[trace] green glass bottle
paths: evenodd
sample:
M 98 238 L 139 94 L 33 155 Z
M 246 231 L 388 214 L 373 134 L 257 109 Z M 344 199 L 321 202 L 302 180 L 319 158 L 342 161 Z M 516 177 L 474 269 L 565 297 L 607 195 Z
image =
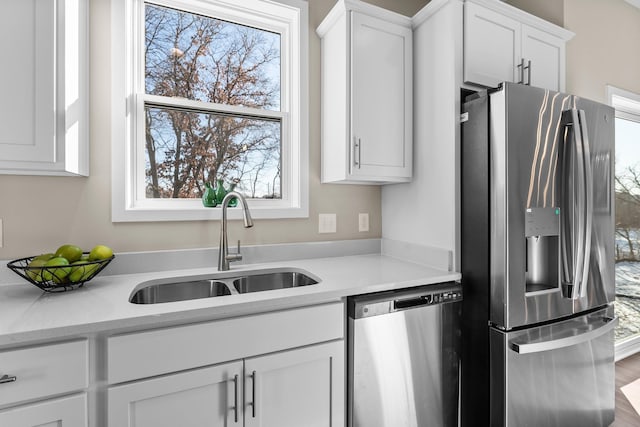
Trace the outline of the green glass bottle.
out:
M 205 190 L 202 197 L 202 202 L 205 207 L 214 207 L 217 205 L 216 194 L 215 190 L 208 181 L 205 184 Z
M 227 192 L 224 187 L 224 183 L 223 179 L 218 179 L 217 181 L 216 196 L 217 204 L 221 204 L 223 200 L 227 193 Z
M 237 198 L 233 197 L 229 202 L 229 206 L 231 207 L 235 207 L 238 205 L 238 201 Z M 229 191 L 228 192 L 234 191 L 235 187 L 236 187 L 236 183 L 231 183 L 229 187 Z

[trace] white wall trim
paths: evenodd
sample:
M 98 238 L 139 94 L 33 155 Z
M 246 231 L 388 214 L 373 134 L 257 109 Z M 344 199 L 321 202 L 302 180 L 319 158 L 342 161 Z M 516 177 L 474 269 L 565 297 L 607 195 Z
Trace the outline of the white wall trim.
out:
M 619 88 L 611 85 L 606 85 L 606 98 L 609 105 L 616 109 L 616 117 L 636 121 L 640 121 L 640 95 L 636 93 Z M 640 351 L 640 334 L 615 344 L 615 360 L 618 361 L 634 354 Z M 640 0 L 633 0 L 639 8 L 640 6 Z
M 142 162 L 136 138 L 145 138 L 136 122 L 136 115 L 141 115 L 141 103 L 138 99 L 142 93 L 139 72 L 141 57 L 140 53 L 135 47 L 139 40 L 132 44 L 140 34 L 139 21 L 143 0 L 119 0 L 111 3 L 111 53 L 112 73 L 111 88 L 112 222 L 216 220 L 221 218 L 221 209 L 205 209 L 199 199 L 145 199 L 136 179 L 140 180 L 138 168 Z M 283 76 L 292 90 L 283 92 L 283 105 L 287 106 L 284 111 L 282 144 L 289 149 L 282 149 L 282 199 L 253 199 L 248 201 L 254 219 L 307 218 L 309 214 L 309 97 L 308 77 L 309 73 L 308 56 L 308 5 L 306 1 L 296 0 L 251 0 L 254 10 L 264 10 L 261 19 L 282 30 L 282 34 L 291 34 L 283 48 L 288 55 L 283 55 Z M 182 4 L 224 10 L 228 9 L 246 15 L 246 11 L 230 0 L 171 0 L 170 4 Z M 239 210 L 230 210 L 230 218 L 238 220 L 241 216 Z M 276 16 L 286 10 L 286 17 Z
M 606 95 L 608 104 L 615 108 L 616 112 L 615 116 L 634 121 L 640 121 L 640 94 L 619 88 L 611 85 L 606 85 Z
M 639 352 L 640 352 L 640 336 L 634 336 L 615 345 L 615 360 L 616 362 Z

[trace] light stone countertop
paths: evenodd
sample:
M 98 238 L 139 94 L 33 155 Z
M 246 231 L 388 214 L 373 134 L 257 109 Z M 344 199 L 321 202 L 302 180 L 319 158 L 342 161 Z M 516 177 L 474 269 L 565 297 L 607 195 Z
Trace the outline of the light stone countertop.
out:
M 460 279 L 460 274 L 436 269 L 378 254 L 296 260 L 240 265 L 232 265 L 231 273 L 260 269 L 270 269 L 287 267 L 305 270 L 321 280 L 317 285 L 167 303 L 139 305 L 127 302 L 133 290 L 142 282 L 162 278 L 221 274 L 215 267 L 128 274 L 98 276 L 84 286 L 71 291 L 54 294 L 46 293 L 16 276 L 16 282 L 0 285 L 0 347 L 108 332 L 116 332 L 231 317 L 336 301 L 347 296 L 437 283 Z

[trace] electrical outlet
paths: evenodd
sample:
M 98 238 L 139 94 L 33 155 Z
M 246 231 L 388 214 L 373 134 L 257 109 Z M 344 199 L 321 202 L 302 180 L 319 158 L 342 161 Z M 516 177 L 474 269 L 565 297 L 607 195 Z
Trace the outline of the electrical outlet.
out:
M 359 232 L 365 232 L 369 231 L 369 214 L 367 213 L 359 213 L 358 220 L 358 228 Z
M 319 226 L 318 233 L 336 233 L 336 214 L 319 214 Z

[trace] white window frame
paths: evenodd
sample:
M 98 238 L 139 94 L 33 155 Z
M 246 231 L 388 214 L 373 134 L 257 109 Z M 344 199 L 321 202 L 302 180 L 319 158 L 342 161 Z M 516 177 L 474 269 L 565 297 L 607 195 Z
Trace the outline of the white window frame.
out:
M 293 218 L 308 217 L 309 148 L 308 123 L 308 7 L 306 0 L 148 0 L 153 3 L 276 32 L 281 34 L 281 111 L 260 111 L 261 116 L 273 116 L 280 119 L 282 128 L 281 155 L 282 172 L 281 199 L 249 199 L 249 205 L 253 218 Z M 144 73 L 145 62 L 140 38 L 144 36 L 144 0 L 118 0 L 111 2 L 111 33 L 112 91 L 111 108 L 112 222 L 143 221 L 175 221 L 221 219 L 221 208 L 204 208 L 200 199 L 145 199 L 144 194 L 144 121 L 144 100 L 158 102 L 155 96 L 145 94 Z M 242 218 L 238 209 L 229 209 L 229 218 Z M 196 101 L 181 101 L 190 106 L 203 107 L 204 103 Z M 234 107 L 224 106 L 225 111 Z
M 607 88 L 607 96 L 608 104 L 615 109 L 615 117 L 640 123 L 640 95 L 632 92 L 608 85 Z M 640 352 L 640 335 L 636 335 L 615 343 L 615 361 L 620 360 L 633 354 Z

